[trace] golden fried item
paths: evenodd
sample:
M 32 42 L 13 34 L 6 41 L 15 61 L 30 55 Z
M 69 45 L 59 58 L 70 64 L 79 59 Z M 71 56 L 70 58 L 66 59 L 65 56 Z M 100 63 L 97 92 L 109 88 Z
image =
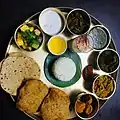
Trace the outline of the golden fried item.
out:
M 86 106 L 87 105 L 83 102 L 79 101 L 77 101 L 76 106 L 76 110 L 78 113 L 82 113 L 84 110 Z
M 87 105 L 86 110 L 85 108 L 85 112 L 88 116 L 89 115 L 92 113 L 93 109 L 92 105 Z
M 41 107 L 41 114 L 43 118 L 43 120 L 67 120 L 69 116 L 69 108 L 70 102 L 69 97 L 65 92 L 55 88 L 51 88 L 50 92 L 43 102 L 42 106 Z
M 16 104 L 17 108 L 18 108 L 22 111 L 28 113 L 35 113 L 38 109 L 46 95 L 48 94 L 48 88 L 42 81 L 38 80 L 28 80 L 25 84 L 20 90 L 18 96 L 17 102 Z

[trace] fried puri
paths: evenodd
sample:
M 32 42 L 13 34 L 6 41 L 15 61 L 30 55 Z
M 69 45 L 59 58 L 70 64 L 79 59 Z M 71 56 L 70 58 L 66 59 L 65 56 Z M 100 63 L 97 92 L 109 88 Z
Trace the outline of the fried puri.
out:
M 28 80 L 25 84 L 19 91 L 17 102 L 16 104 L 17 108 L 19 108 L 21 111 L 31 114 L 36 112 L 41 104 L 43 100 L 48 93 L 48 88 L 42 81 L 38 80 Z
M 43 120 L 67 120 L 69 116 L 69 107 L 70 103 L 69 96 L 64 92 L 60 90 L 55 88 L 51 88 L 50 91 L 50 92 L 43 102 L 43 103 L 41 107 L 41 114 L 43 118 Z

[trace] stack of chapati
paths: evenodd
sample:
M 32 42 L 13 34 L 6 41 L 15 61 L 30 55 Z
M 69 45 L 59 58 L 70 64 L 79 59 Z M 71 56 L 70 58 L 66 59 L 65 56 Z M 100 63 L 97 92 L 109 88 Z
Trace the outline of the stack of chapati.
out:
M 17 94 L 17 90 L 20 86 L 23 81 L 23 80 L 32 79 L 40 79 L 40 69 L 39 65 L 35 62 L 35 60 L 23 54 L 18 52 L 13 52 L 15 53 L 11 53 L 6 59 L 5 58 L 1 64 L 1 68 L 0 79 L 1 87 L 7 92 L 12 95 L 16 95 Z

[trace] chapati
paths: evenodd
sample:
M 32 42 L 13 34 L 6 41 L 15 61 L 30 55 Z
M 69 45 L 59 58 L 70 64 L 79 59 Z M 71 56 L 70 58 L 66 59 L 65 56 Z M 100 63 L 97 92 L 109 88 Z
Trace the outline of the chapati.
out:
M 23 56 L 19 57 L 14 57 L 8 56 L 10 57 L 7 57 L 4 61 L 2 65 L 1 72 L 0 76 L 1 86 L 5 91 L 12 95 L 16 95 L 17 94 L 17 90 L 20 86 L 23 80 L 26 79 L 24 80 L 31 79 L 40 79 L 40 69 L 39 65 L 35 62 L 35 60 L 31 58 L 26 56 L 22 57 Z

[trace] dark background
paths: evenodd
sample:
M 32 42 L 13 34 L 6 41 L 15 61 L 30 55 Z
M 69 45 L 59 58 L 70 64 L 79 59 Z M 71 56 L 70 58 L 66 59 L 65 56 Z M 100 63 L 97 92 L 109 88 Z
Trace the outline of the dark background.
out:
M 99 20 L 109 29 L 114 40 L 119 54 L 120 54 L 120 47 L 119 49 L 120 43 L 120 0 L 58 0 L 9 0 L 3 0 L 1 1 L 0 2 L 0 60 L 2 60 L 4 56 L 7 45 L 10 38 L 14 33 L 16 27 L 18 26 L 25 20 L 30 16 L 35 13 L 42 10 L 47 7 L 53 6 L 76 7 L 82 8 L 84 9 L 94 16 Z M 120 75 L 119 75 L 117 83 L 117 90 L 115 95 L 108 101 L 106 105 L 102 108 L 94 119 L 95 120 L 119 120 L 120 118 Z M 15 104 L 12 101 L 9 95 L 0 89 L 0 120 L 30 120 L 30 118 L 26 116 L 21 112 L 15 108 Z

